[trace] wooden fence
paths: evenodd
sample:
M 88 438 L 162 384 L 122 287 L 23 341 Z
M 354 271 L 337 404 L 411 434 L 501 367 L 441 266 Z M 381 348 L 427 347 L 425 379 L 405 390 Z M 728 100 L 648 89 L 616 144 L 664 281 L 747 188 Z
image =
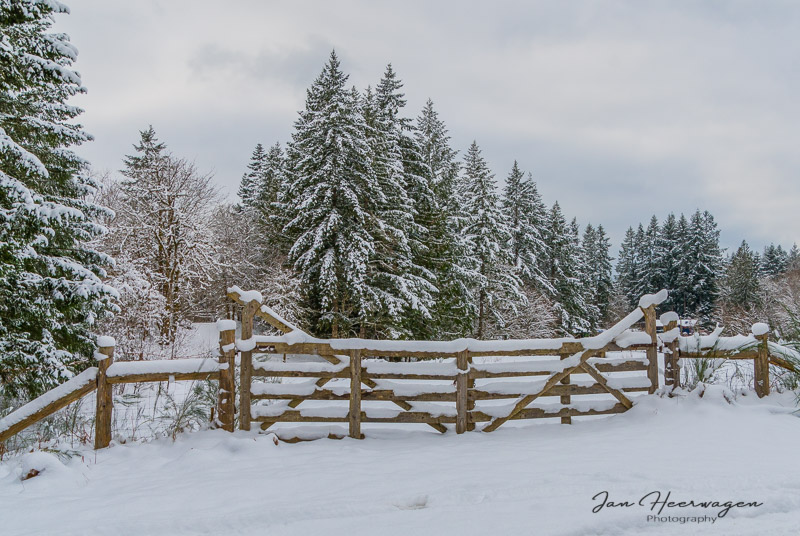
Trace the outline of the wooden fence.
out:
M 240 357 L 239 428 L 248 431 L 255 422 L 264 431 L 278 423 L 347 423 L 347 436 L 362 438 L 361 423 L 413 423 L 427 425 L 444 434 L 451 424 L 459 434 L 473 430 L 491 432 L 510 420 L 558 417 L 567 424 L 575 417 L 616 414 L 632 408 L 631 393 L 654 393 L 659 386 L 658 352 L 664 352 L 664 384 L 668 389 L 680 386 L 680 359 L 716 358 L 753 360 L 757 395 L 769 395 L 771 364 L 797 373 L 798 353 L 768 340 L 766 325 L 755 324 L 749 336 L 720 337 L 720 329 L 707 336 L 680 337 L 676 313 L 661 314 L 665 332 L 657 334 L 655 307 L 666 298 L 666 291 L 643 297 L 639 307 L 611 328 L 594 337 L 522 340 L 386 341 L 362 339 L 323 339 L 313 338 L 263 304 L 260 294 L 232 287 L 227 295 L 241 307 L 241 336 L 237 340 L 234 320 L 219 320 L 219 359 L 113 362 L 114 339 L 99 337 L 98 364 L 0 420 L 0 442 L 96 390 L 95 449 L 110 445 L 113 406 L 112 385 L 124 383 L 215 379 L 220 387 L 213 424 L 233 433 L 237 414 L 235 377 L 236 357 Z M 254 336 L 254 321 L 257 316 L 281 332 L 279 336 Z M 644 331 L 630 329 L 644 319 Z M 281 439 L 298 439 L 290 433 Z
M 579 339 L 505 340 L 481 341 L 470 339 L 442 342 L 314 338 L 260 304 L 260 296 L 233 288 L 228 295 L 242 306 L 242 336 L 235 343 L 241 354 L 240 428 L 247 431 L 255 421 L 265 430 L 277 423 L 348 423 L 348 436 L 361 437 L 361 423 L 422 423 L 444 433 L 450 423 L 460 435 L 484 423 L 480 430 L 489 433 L 510 420 L 555 417 L 568 424 L 572 417 L 621 413 L 633 406 L 628 393 L 653 392 L 659 387 L 655 306 L 666 298 L 666 292 L 643 298 L 641 306 L 612 328 L 595 337 Z M 284 334 L 273 337 L 252 335 L 255 316 L 264 319 Z M 628 329 L 644 318 L 645 332 L 633 332 Z M 538 398 L 558 397 L 558 404 L 538 404 Z M 607 400 L 589 400 L 587 395 L 610 395 Z M 290 355 L 288 362 L 270 356 Z M 677 338 L 676 329 L 669 334 Z M 261 405 L 263 399 L 272 403 Z

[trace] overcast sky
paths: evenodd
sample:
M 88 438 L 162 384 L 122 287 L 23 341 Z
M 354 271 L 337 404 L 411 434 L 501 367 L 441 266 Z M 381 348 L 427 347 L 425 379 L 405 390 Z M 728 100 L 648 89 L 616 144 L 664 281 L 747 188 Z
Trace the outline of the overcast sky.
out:
M 233 197 L 255 143 L 286 142 L 307 89 L 335 48 L 354 86 L 375 85 L 390 61 L 405 85 L 408 116 L 415 117 L 428 97 L 432 99 L 449 128 L 455 146 L 462 154 L 474 138 L 501 184 L 515 159 L 535 176 L 547 205 L 558 199 L 568 217 L 577 216 L 581 225 L 603 223 L 617 246 L 626 228 L 657 215 L 709 209 L 721 226 L 723 246 L 735 247 L 743 238 L 758 248 L 773 240 L 787 246 L 800 239 L 800 87 L 800 3 L 773 1 L 657 1 L 379 2 L 156 1 L 65 0 L 73 13 L 58 17 L 57 29 L 68 32 L 80 52 L 76 66 L 90 93 L 73 100 L 86 110 L 81 122 L 96 139 L 78 151 L 98 168 L 117 170 L 141 131 L 150 123 L 174 153 L 195 160 L 201 170 L 212 171 L 223 190 Z

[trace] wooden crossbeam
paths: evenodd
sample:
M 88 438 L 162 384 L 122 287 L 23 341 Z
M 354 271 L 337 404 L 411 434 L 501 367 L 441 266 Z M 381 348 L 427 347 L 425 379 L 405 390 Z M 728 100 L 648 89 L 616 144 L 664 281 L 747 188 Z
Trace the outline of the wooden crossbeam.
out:
M 608 385 L 607 379 L 590 365 L 587 363 L 581 363 L 580 368 L 595 379 L 595 381 L 627 408 L 630 409 L 633 405 L 630 399 L 625 396 L 621 391 L 613 388 Z
M 507 416 L 496 418 L 483 428 L 482 432 L 492 432 L 517 414 L 528 405 L 553 387 L 570 374 L 588 359 L 598 353 L 599 350 L 587 350 L 581 354 L 578 365 L 565 369 L 561 372 L 553 374 L 545 383 L 542 389 L 537 394 L 527 395 L 519 399 L 512 410 Z

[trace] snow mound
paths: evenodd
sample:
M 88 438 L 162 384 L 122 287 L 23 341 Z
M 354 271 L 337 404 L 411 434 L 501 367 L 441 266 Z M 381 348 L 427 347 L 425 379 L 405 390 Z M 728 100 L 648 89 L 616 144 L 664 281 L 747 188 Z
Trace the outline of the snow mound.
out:
M 752 334 L 756 336 L 760 336 L 769 333 L 769 326 L 765 323 L 759 322 L 754 324 L 753 324 L 751 328 Z
M 66 467 L 60 462 L 56 456 L 42 451 L 36 451 L 20 457 L 18 471 L 19 479 L 24 481 L 38 476 L 44 474 L 56 474 L 66 472 Z
M 646 294 L 641 297 L 639 301 L 639 307 L 643 308 L 647 308 L 651 305 L 657 305 L 665 301 L 668 297 L 668 293 L 666 289 L 663 289 L 657 293 L 653 294 Z

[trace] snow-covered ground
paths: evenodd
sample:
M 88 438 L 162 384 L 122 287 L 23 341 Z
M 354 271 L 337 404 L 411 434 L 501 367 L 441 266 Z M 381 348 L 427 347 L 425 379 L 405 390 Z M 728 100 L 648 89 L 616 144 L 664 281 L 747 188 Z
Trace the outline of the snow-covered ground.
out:
M 366 440 L 322 440 L 297 444 L 274 443 L 271 435 L 204 431 L 144 444 L 115 445 L 97 453 L 88 450 L 65 465 L 46 453 L 30 454 L 0 462 L 0 534 L 84 535 L 89 534 L 156 535 L 234 534 L 259 535 L 353 534 L 388 535 L 450 534 L 623 535 L 656 534 L 795 535 L 800 528 L 800 465 L 797 460 L 800 429 L 792 394 L 775 394 L 764 400 L 740 395 L 732 405 L 725 400 L 722 386 L 709 386 L 701 399 L 696 392 L 677 398 L 644 397 L 626 414 L 563 425 L 550 421 L 499 429 L 492 433 L 447 434 L 365 427 Z M 733 508 L 723 517 L 717 516 L 722 508 L 665 508 L 660 517 L 686 518 L 707 517 L 706 523 L 648 521 L 649 506 L 607 507 L 593 514 L 603 491 L 608 491 L 610 501 L 636 503 L 649 492 L 671 493 L 669 501 L 757 501 L 762 506 Z M 32 468 L 45 468 L 38 476 L 21 482 L 20 475 Z

